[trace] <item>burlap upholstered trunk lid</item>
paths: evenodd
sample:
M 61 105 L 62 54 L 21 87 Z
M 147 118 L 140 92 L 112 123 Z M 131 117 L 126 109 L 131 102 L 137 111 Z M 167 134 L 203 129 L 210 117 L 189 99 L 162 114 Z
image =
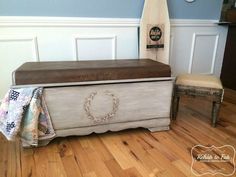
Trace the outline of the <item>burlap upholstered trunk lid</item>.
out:
M 120 60 L 86 61 L 73 61 L 51 62 L 29 62 L 25 63 L 16 70 L 13 74 L 13 83 L 17 85 L 30 84 L 60 83 L 73 82 L 89 81 L 108 80 L 131 79 L 143 78 L 166 77 L 170 77 L 171 72 L 169 66 L 149 59 L 131 59 L 129 60 Z

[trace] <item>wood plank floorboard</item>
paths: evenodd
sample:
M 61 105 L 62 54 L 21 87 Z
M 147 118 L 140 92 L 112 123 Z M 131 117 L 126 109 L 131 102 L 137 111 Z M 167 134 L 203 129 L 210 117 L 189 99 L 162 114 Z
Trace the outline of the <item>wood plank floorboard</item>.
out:
M 207 146 L 217 146 L 230 145 L 236 148 L 236 91 L 226 89 L 225 97 L 221 107 L 220 118 L 216 128 L 211 127 L 211 101 L 194 98 L 181 98 L 177 120 L 171 123 L 171 128 L 169 131 L 157 132 L 152 133 L 145 129 L 141 128 L 116 132 L 109 132 L 102 134 L 92 134 L 87 136 L 60 138 L 53 140 L 48 146 L 44 147 L 29 149 L 25 149 L 21 148 L 19 141 L 13 142 L 8 142 L 0 133 L 0 177 L 188 177 L 195 176 L 191 170 L 192 159 L 191 152 L 192 147 L 199 144 Z M 198 168 L 213 168 L 210 164 L 202 163 L 197 163 L 193 170 L 197 173 Z M 226 169 L 233 165 L 224 163 L 221 167 Z M 203 176 L 213 176 L 209 174 Z M 218 174 L 217 177 L 222 176 Z

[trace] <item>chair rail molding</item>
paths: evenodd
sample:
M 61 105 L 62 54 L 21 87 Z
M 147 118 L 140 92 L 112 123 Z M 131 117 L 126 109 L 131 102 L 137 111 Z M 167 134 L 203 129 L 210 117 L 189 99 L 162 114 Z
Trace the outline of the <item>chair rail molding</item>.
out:
M 186 20 L 180 19 L 171 19 L 171 41 L 170 62 L 172 69 L 172 74 L 175 76 L 184 73 L 212 74 L 218 76 L 220 76 L 223 59 L 224 54 L 224 50 L 226 42 L 228 27 L 226 26 L 222 26 L 217 24 L 218 20 L 208 20 L 190 19 Z
M 68 26 L 75 27 L 117 27 L 139 27 L 140 23 L 140 19 L 134 18 L 98 18 L 68 17 L 42 17 L 22 16 L 1 16 L 0 19 L 0 27 L 70 27 Z
M 218 26 L 218 22 L 219 22 L 218 20 L 214 20 L 208 19 L 210 20 L 204 19 L 205 20 L 201 19 L 170 19 L 171 28 L 172 27 L 197 27 L 195 26 L 202 27 L 200 26 L 204 27 L 211 26 L 209 27 L 214 26 Z

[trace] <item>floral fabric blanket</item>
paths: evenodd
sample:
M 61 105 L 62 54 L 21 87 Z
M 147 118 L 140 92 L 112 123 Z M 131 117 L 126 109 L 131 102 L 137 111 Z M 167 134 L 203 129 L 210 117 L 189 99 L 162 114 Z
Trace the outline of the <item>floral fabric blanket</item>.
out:
M 45 140 L 52 139 L 55 135 L 55 133 L 51 121 L 46 105 L 43 95 L 43 88 L 28 87 L 30 88 L 27 88 L 10 89 L 7 93 L 2 101 L 0 108 L 0 130 L 3 134 L 8 140 L 14 140 L 18 134 L 20 136 L 23 147 L 40 146 Z

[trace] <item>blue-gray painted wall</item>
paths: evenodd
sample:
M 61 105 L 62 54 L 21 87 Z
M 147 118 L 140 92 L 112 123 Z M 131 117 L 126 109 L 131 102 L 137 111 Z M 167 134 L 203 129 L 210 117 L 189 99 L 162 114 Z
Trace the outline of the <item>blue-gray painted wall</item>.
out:
M 144 0 L 0 0 L 0 15 L 3 16 L 52 16 L 75 17 L 94 17 L 125 18 L 140 18 L 142 11 Z
M 0 0 L 0 16 L 51 16 L 74 17 L 93 17 L 116 18 L 139 18 L 141 17 L 144 1 L 145 0 Z M 193 3 L 188 3 L 183 0 L 167 0 L 168 2 L 170 18 L 185 19 L 219 19 L 222 2 L 224 0 L 197 0 Z
M 168 1 L 168 5 L 170 18 L 181 19 L 220 19 L 221 9 L 223 1 L 224 0 L 195 0 L 194 2 L 190 3 L 189 3 L 184 0 L 166 0 Z

